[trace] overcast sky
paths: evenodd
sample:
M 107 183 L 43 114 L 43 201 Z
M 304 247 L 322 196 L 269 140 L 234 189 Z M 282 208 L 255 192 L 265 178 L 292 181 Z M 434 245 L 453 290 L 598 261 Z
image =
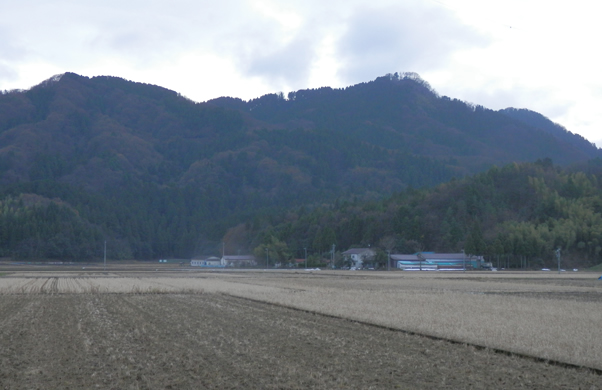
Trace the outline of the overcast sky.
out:
M 324 86 L 341 87 L 372 80 L 387 73 L 416 71 L 439 93 L 494 109 L 514 107 L 534 110 L 602 147 L 602 57 L 598 40 L 602 35 L 598 6 L 591 0 L 556 2 L 540 0 L 302 0 L 220 0 L 101 0 L 0 0 L 0 90 L 26 89 L 56 74 L 74 72 L 85 76 L 108 75 L 162 86 L 176 91 L 196 101 L 203 101 L 222 96 L 240 97 L 246 100 L 272 92 L 286 92 Z

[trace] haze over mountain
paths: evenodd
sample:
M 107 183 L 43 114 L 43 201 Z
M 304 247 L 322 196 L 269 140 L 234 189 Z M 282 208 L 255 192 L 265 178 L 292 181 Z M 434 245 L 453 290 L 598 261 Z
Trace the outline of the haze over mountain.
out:
M 248 101 L 232 98 L 220 98 L 197 104 L 173 91 L 156 86 L 130 82 L 116 77 L 83 77 L 69 72 L 48 80 L 29 90 L 4 92 L 0 97 L 0 196 L 5 211 L 0 218 L 4 256 L 86 258 L 97 256 L 101 240 L 110 239 L 114 258 L 182 257 L 214 251 L 227 228 L 242 222 L 261 223 L 259 216 L 295 206 L 318 204 L 339 198 L 376 199 L 410 187 L 432 186 L 458 176 L 479 172 L 495 164 L 551 158 L 561 166 L 601 156 L 596 146 L 529 111 L 508 109 L 498 112 L 439 95 L 415 74 L 387 75 L 373 81 L 339 89 L 301 90 L 288 95 L 272 94 Z

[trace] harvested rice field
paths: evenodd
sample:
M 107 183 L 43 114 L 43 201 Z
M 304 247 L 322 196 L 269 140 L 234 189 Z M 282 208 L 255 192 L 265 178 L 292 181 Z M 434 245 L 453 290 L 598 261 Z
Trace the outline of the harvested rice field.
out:
M 0 389 L 226 389 L 243 388 L 280 389 L 408 389 L 457 388 L 602 389 L 602 284 L 593 273 L 443 273 L 287 271 L 212 271 L 162 267 L 121 266 L 107 269 L 88 267 L 0 267 Z

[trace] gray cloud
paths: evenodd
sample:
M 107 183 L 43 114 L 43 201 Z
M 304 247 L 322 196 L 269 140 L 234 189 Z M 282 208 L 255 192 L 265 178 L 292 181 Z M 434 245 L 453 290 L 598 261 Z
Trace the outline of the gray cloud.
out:
M 118 8 L 111 16 L 105 15 L 94 21 L 95 33 L 88 43 L 91 49 L 101 52 L 113 52 L 122 60 L 126 59 L 137 66 L 146 67 L 156 62 L 167 62 L 182 52 L 194 52 L 198 54 L 215 53 L 236 63 L 238 71 L 245 77 L 260 77 L 266 82 L 273 85 L 291 84 L 297 82 L 306 81 L 313 56 L 311 34 L 304 31 L 284 32 L 286 26 L 263 14 L 246 1 L 229 0 L 216 3 L 181 1 L 173 3 L 163 2 L 152 2 L 138 9 L 128 8 Z M 290 34 L 289 39 L 283 39 L 284 34 Z
M 237 19 L 246 16 L 245 3 L 237 0 L 223 0 L 219 2 L 180 0 L 167 1 L 109 0 L 94 3 L 59 0 L 46 4 L 30 0 L 23 0 L 7 8 L 4 16 L 11 19 L 9 28 L 14 36 L 9 40 L 17 50 L 27 50 L 29 55 L 51 60 L 56 64 L 90 63 L 106 57 L 116 56 L 122 61 L 131 61 L 137 66 L 151 67 L 155 62 L 162 62 L 190 49 L 211 50 L 213 41 L 219 39 L 226 31 L 236 29 Z
M 6 28 L 0 27 L 0 83 L 4 83 L 16 80 L 18 79 L 18 72 L 15 66 L 15 63 L 19 62 L 26 56 L 27 52 L 24 48 L 22 48 L 15 44 L 16 40 L 13 34 Z
M 254 54 L 247 65 L 243 67 L 245 73 L 251 76 L 259 76 L 267 80 L 272 84 L 277 84 L 297 85 L 302 83 L 308 79 L 311 64 L 315 55 L 313 46 L 310 40 L 299 37 L 297 39 L 280 47 L 277 47 L 264 54 Z
M 4 82 L 16 80 L 18 77 L 18 72 L 13 68 L 0 63 L 0 82 Z
M 347 32 L 340 39 L 338 47 L 339 56 L 342 62 L 341 78 L 348 82 L 364 81 L 389 72 L 398 71 L 414 71 L 421 72 L 440 67 L 445 67 L 447 58 L 457 49 L 484 46 L 488 40 L 460 23 L 444 8 L 419 7 L 407 7 L 402 5 L 379 8 L 369 8 L 357 9 L 348 22 Z
M 0 27 L 0 61 L 5 61 L 18 60 L 22 59 L 25 55 L 27 51 L 25 48 L 19 46 L 15 43 L 17 40 L 15 36 L 9 31 L 5 28 Z
M 237 69 L 245 77 L 258 77 L 276 89 L 284 86 L 301 85 L 307 82 L 312 62 L 316 59 L 316 48 L 319 43 L 324 25 L 320 22 L 310 24 L 306 19 L 307 15 L 302 8 L 295 13 L 299 18 L 299 25 L 294 27 L 260 13 L 255 9 L 247 8 L 245 17 L 239 14 L 233 16 L 231 28 L 222 31 L 211 43 L 214 51 L 226 57 L 230 58 L 236 63 Z

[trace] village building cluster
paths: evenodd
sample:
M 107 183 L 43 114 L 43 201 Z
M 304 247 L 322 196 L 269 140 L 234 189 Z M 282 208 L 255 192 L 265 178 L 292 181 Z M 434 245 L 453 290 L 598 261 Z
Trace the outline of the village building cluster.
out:
M 455 270 L 478 269 L 492 269 L 492 264 L 484 260 L 483 256 L 472 255 L 463 253 L 449 253 L 419 252 L 414 254 L 389 254 L 387 259 L 389 268 L 411 271 L 416 270 Z M 195 257 L 190 261 L 190 265 L 194 267 L 221 268 L 232 267 L 238 268 L 253 267 L 260 265 L 254 255 L 223 255 L 221 258 L 213 256 L 209 257 Z M 376 251 L 370 248 L 353 248 L 341 253 L 344 259 L 345 268 L 354 270 L 368 268 L 372 269 L 374 260 L 376 256 Z M 295 263 L 302 264 L 304 260 L 300 259 Z

